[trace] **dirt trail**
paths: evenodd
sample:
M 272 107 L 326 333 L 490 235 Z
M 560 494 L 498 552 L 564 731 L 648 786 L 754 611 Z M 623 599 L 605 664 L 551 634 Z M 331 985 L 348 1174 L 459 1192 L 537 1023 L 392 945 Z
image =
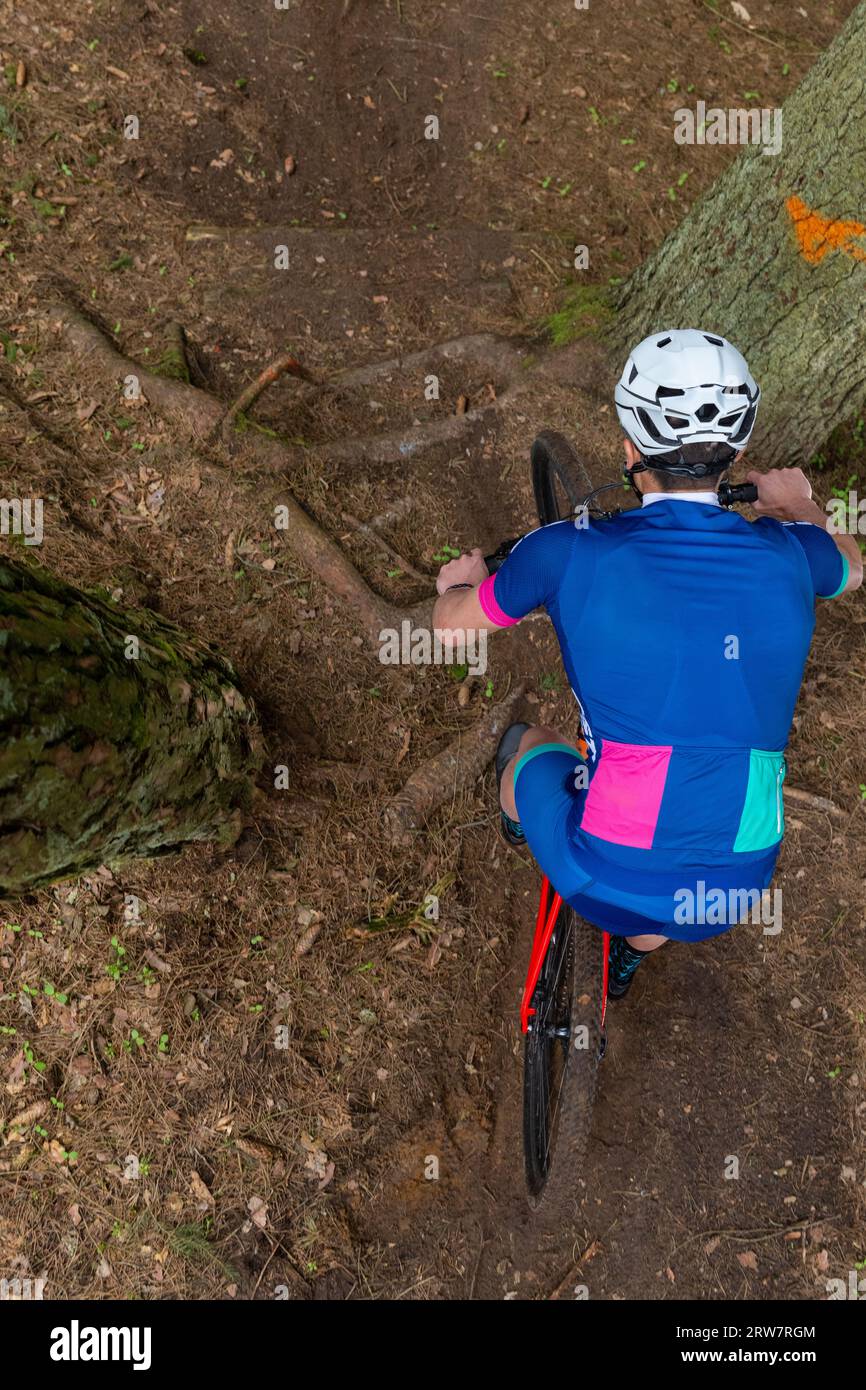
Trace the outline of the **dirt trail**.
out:
M 850 693 L 850 666 L 862 671 L 864 628 L 850 599 L 822 613 L 792 746 L 790 779 L 841 802 L 841 819 L 806 809 L 791 818 L 781 869 L 787 924 L 778 938 L 747 927 L 705 946 L 671 946 L 644 967 L 628 1001 L 614 1008 L 576 1228 L 538 1238 L 523 1203 L 517 1004 L 537 895 L 537 874 L 504 850 L 495 833 L 492 777 L 444 810 L 405 855 L 382 844 L 378 808 L 425 756 L 475 721 L 489 696 L 477 681 L 464 708 L 446 672 L 385 669 L 362 652 L 349 616 L 292 566 L 265 567 L 269 520 L 256 515 L 242 471 L 217 481 L 149 415 L 127 424 L 82 362 L 71 394 L 68 363 L 49 335 L 30 332 L 42 298 L 62 291 L 87 304 L 135 358 L 155 360 L 170 322 L 183 321 L 199 378 L 227 400 L 266 362 L 291 346 L 322 373 L 415 349 L 452 334 L 487 331 L 533 337 L 574 286 L 573 245 L 589 244 L 593 284 L 628 273 L 723 168 L 732 151 L 674 145 L 671 113 L 682 101 L 781 101 L 852 7 L 805 18 L 782 0 L 750 6 L 759 36 L 708 6 L 622 1 L 554 14 L 538 0 L 422 5 L 404 1 L 271 5 L 126 0 L 83 8 L 61 25 L 37 0 L 11 22 L 5 61 L 25 53 L 34 75 L 6 172 L 31 184 L 13 197 L 14 286 L 3 325 L 34 349 L 43 408 L 81 452 L 62 478 L 101 529 L 90 541 L 66 530 L 47 537 L 46 561 L 81 582 L 107 584 L 220 641 L 261 710 L 272 762 L 291 764 L 294 805 L 271 802 L 232 856 L 203 851 L 22 907 L 45 938 L 1 943 L 0 966 L 23 981 L 74 970 L 82 1014 L 39 1018 L 52 1086 L 67 1085 L 69 1037 L 92 1036 L 94 1064 L 69 1092 L 82 1166 L 65 1173 L 33 1154 L 14 1168 L 0 1155 L 0 1258 L 26 1258 L 69 1296 L 271 1297 L 280 1283 L 296 1298 L 576 1297 L 609 1298 L 813 1297 L 864 1257 L 857 1145 L 863 1075 L 862 719 Z M 586 377 L 557 386 L 463 448 L 436 448 L 410 465 L 302 464 L 286 484 L 395 603 L 422 596 L 340 514 L 369 518 L 408 503 L 386 534 L 413 565 L 433 575 L 442 544 L 490 544 L 534 525 L 527 466 L 530 439 L 545 424 L 570 432 L 599 474 L 615 475 L 617 440 L 609 409 Z M 299 412 L 293 383 L 282 380 L 255 406 L 255 419 L 305 447 L 433 417 L 419 380 Z M 519 673 L 530 681 L 529 713 L 570 728 L 575 714 L 547 623 L 496 638 L 489 675 L 498 696 Z M 124 892 L 139 893 L 150 915 L 122 939 L 169 967 L 103 985 Z M 58 463 L 18 413 L 8 414 L 15 486 L 54 491 Z M 438 934 L 365 933 L 371 918 L 389 920 L 452 872 Z M 56 153 L 78 179 L 65 217 L 44 211 L 60 180 L 51 138 L 59 110 L 73 133 Z M 482 370 L 443 373 L 441 410 L 480 399 L 489 386 Z M 139 1205 L 111 1166 L 126 1152 L 149 1153 L 152 1172 Z M 118 1041 L 132 1021 L 145 1037 L 172 1036 L 149 1070 Z M 147 467 L 162 481 L 164 512 L 146 521 Z M 43 1200 L 44 1221 L 22 1226 L 21 1190 Z M 318 912 L 323 932 L 303 960 L 293 948 Z M 139 142 L 119 140 L 117 123 L 131 110 L 142 120 Z M 172 1255 L 139 1268 L 136 1240 Z M 268 1030 L 285 1020 L 292 1047 L 277 1054 Z M 250 1221 L 250 1200 L 267 1201 L 265 1226 Z M 289 273 L 274 269 L 274 246 L 288 246 Z M 423 136 L 429 115 L 440 118 L 439 141 Z

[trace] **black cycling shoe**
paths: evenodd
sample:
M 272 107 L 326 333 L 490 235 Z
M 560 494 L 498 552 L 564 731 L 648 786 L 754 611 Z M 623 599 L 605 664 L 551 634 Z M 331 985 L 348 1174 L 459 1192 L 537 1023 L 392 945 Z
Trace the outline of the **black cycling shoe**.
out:
M 497 749 L 495 757 L 495 766 L 497 782 L 497 789 L 499 789 L 504 772 L 508 764 L 517 752 L 521 738 L 530 726 L 525 723 L 514 723 L 505 730 Z M 510 846 L 520 848 L 526 844 L 525 834 L 520 824 L 500 809 L 500 829 L 503 837 Z
M 610 939 L 607 992 L 610 999 L 623 999 L 630 988 L 637 968 L 643 959 L 649 952 L 641 951 L 631 946 L 624 936 L 611 934 Z

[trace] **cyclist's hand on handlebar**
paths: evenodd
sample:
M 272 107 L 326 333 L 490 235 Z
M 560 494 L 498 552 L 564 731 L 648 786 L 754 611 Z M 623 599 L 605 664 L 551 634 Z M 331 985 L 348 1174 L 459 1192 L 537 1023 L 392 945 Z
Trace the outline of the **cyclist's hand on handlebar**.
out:
M 474 587 L 481 583 L 489 574 L 480 548 L 476 547 L 469 552 L 461 555 L 442 566 L 436 582 L 437 591 L 441 596 L 451 585 L 462 584 L 470 584 Z
M 782 520 L 795 520 L 800 518 L 803 508 L 809 509 L 811 505 L 812 491 L 808 478 L 799 467 L 773 469 L 763 473 L 752 470 L 747 476 L 747 481 L 755 485 L 758 491 L 758 499 L 753 505 L 756 512 L 772 516 Z

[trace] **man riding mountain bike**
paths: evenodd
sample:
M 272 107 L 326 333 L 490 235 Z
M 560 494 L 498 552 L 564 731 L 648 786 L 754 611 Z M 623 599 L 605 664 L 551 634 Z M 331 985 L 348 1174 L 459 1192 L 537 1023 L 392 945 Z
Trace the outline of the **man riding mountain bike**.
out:
M 616 408 L 625 436 L 626 475 L 642 506 L 601 521 L 584 514 L 534 531 L 519 541 L 496 574 L 489 575 L 478 548 L 441 567 L 433 627 L 443 635 L 504 628 L 544 606 L 553 623 L 579 711 L 585 752 L 552 728 L 514 724 L 504 733 L 496 757 L 503 834 L 511 845 L 527 845 L 555 889 L 585 920 L 611 933 L 608 993 L 623 997 L 642 958 L 668 940 L 697 941 L 729 929 L 769 886 L 783 837 L 784 752 L 814 627 L 814 601 L 860 587 L 864 568 L 855 537 L 828 533 L 828 517 L 812 499 L 810 484 L 799 467 L 749 473 L 759 520 L 751 522 L 719 505 L 718 485 L 743 452 L 753 431 L 760 393 L 740 352 L 717 334 L 688 329 L 654 333 L 633 349 L 615 391 Z

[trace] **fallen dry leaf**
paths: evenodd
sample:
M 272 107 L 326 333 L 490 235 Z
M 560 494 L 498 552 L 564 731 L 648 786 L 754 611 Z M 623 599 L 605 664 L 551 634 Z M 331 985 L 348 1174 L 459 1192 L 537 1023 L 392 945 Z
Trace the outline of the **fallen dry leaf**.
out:
M 757 1257 L 754 1251 L 746 1251 L 737 1254 L 737 1260 L 744 1269 L 750 1269 L 757 1272 L 758 1268 Z
M 304 1166 L 304 1171 L 309 1178 L 315 1180 L 322 1184 L 328 1182 L 333 1174 L 333 1167 L 324 1148 L 308 1134 L 302 1134 L 300 1142 L 307 1155 Z
M 267 1203 L 260 1197 L 254 1196 L 249 1199 L 247 1205 L 252 1221 L 260 1229 L 264 1229 L 267 1224 Z
M 190 1177 L 190 1188 L 197 1201 L 202 1202 L 207 1205 L 214 1205 L 214 1199 L 210 1191 L 198 1172 L 193 1170 Z

